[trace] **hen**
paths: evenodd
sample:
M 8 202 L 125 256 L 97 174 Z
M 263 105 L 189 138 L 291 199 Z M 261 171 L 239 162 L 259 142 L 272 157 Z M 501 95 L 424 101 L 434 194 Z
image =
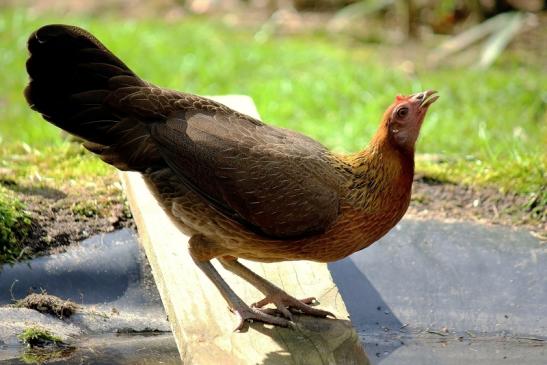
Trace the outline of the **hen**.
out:
M 40 112 L 47 121 L 85 140 L 84 146 L 103 160 L 119 169 L 141 172 L 163 208 L 189 237 L 189 252 L 196 264 L 216 286 L 240 320 L 238 330 L 244 327 L 246 321 L 255 320 L 282 326 L 290 325 L 291 311 L 317 316 L 328 316 L 329 312 L 310 306 L 312 299 L 298 300 L 242 265 L 237 258 L 266 262 L 292 260 L 335 261 L 367 247 L 388 232 L 403 216 L 409 204 L 414 170 L 414 147 L 428 107 L 439 97 L 432 90 L 409 96 L 398 96 L 385 112 L 378 130 L 367 148 L 356 154 L 342 156 L 331 153 L 319 143 L 299 133 L 271 126 L 203 97 L 160 88 L 142 80 L 88 32 L 77 27 L 65 25 L 47 25 L 31 34 L 28 44 L 30 55 L 26 65 L 30 80 L 24 94 L 32 109 Z M 250 307 L 236 295 L 209 262 L 216 258 L 226 268 L 249 282 L 266 296 Z M 272 302 L 283 316 L 276 316 L 262 307 Z

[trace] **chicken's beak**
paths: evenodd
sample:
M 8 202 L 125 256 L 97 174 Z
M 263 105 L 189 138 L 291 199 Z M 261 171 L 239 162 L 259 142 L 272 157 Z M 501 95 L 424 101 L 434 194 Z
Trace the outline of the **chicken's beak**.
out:
M 428 90 L 421 93 L 415 95 L 415 98 L 420 101 L 421 100 L 419 107 L 421 109 L 427 108 L 439 98 L 439 96 L 436 91 L 432 90 Z

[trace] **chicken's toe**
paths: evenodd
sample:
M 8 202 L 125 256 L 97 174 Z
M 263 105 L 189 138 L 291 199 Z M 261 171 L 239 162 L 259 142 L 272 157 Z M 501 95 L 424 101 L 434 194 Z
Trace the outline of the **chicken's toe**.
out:
M 301 314 L 305 314 L 318 317 L 325 317 L 329 316 L 333 318 L 337 317 L 331 312 L 315 308 L 309 305 L 318 303 L 314 297 L 307 298 L 300 300 L 291 296 L 284 291 L 280 290 L 273 293 L 267 296 L 263 299 L 251 305 L 254 308 L 262 308 L 268 304 L 274 304 L 279 312 L 286 318 L 292 321 L 292 313 Z
M 249 324 L 255 321 L 257 321 L 282 327 L 291 327 L 291 322 L 285 318 L 279 317 L 269 314 L 262 310 L 257 308 L 249 307 L 245 307 L 247 308 L 233 309 L 233 312 L 238 316 L 239 320 L 239 324 L 234 330 L 234 332 L 243 332 L 247 331 Z

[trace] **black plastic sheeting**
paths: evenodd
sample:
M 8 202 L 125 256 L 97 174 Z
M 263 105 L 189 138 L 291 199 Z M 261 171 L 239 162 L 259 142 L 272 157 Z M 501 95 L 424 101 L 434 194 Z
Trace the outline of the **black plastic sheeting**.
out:
M 26 263 L 19 263 L 13 266 L 5 265 L 0 274 L 0 305 L 11 303 L 12 296 L 18 299 L 25 297 L 30 291 L 40 293 L 43 289 L 49 294 L 58 296 L 64 299 L 69 299 L 77 303 L 89 305 L 111 303 L 124 306 L 160 306 L 159 297 L 155 292 L 149 293 L 141 292 L 137 295 L 127 296 L 133 287 L 138 287 L 145 279 L 146 273 L 144 268 L 145 258 L 141 253 L 137 241 L 136 235 L 132 230 L 124 229 L 107 234 L 97 235 L 69 248 L 66 252 L 49 256 L 40 257 Z
M 74 325 L 84 325 L 84 336 L 73 344 L 73 350 L 63 350 L 63 360 L 56 359 L 54 363 L 65 364 L 107 364 L 111 365 L 148 364 L 180 364 L 181 360 L 172 333 L 163 331 L 170 329 L 166 322 L 158 330 L 158 319 L 167 318 L 146 259 L 138 244 L 136 233 L 128 228 L 107 234 L 98 235 L 69 247 L 66 252 L 37 258 L 27 263 L 20 263 L 12 266 L 4 265 L 0 272 L 0 305 L 12 303 L 14 299 L 21 299 L 31 292 L 39 293 L 43 291 L 64 299 L 69 299 L 87 308 L 108 313 L 114 308 L 121 313 L 128 313 L 135 318 L 121 320 L 115 315 L 108 318 L 109 324 L 103 326 L 101 321 L 108 321 L 97 317 L 98 324 L 91 322 L 93 329 L 89 328 L 90 321 L 75 320 Z M 10 338 L 3 344 L 0 338 L 0 364 L 19 364 L 26 363 L 20 358 L 27 350 L 22 346 L 15 347 L 10 343 L 17 342 Z M 149 326 L 153 333 L 114 334 L 110 331 L 141 331 Z M 3 325 L 19 318 L 0 318 L 0 334 Z M 72 323 L 72 317 L 67 323 Z
M 382 240 L 372 246 L 345 259 L 328 265 L 350 312 L 352 321 L 359 331 L 372 363 L 391 364 L 497 364 L 504 359 L 508 363 L 533 364 L 547 364 L 547 353 L 545 347 L 547 336 L 547 244 L 538 240 L 527 231 L 468 223 L 449 223 L 405 219 Z

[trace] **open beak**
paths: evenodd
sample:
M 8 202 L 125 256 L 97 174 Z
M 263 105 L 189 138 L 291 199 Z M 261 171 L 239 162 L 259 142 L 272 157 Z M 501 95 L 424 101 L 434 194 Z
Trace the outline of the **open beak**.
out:
M 416 97 L 419 101 L 421 98 L 421 102 L 419 108 L 422 109 L 427 108 L 439 98 L 437 91 L 432 90 L 428 90 L 423 92 L 416 95 Z

